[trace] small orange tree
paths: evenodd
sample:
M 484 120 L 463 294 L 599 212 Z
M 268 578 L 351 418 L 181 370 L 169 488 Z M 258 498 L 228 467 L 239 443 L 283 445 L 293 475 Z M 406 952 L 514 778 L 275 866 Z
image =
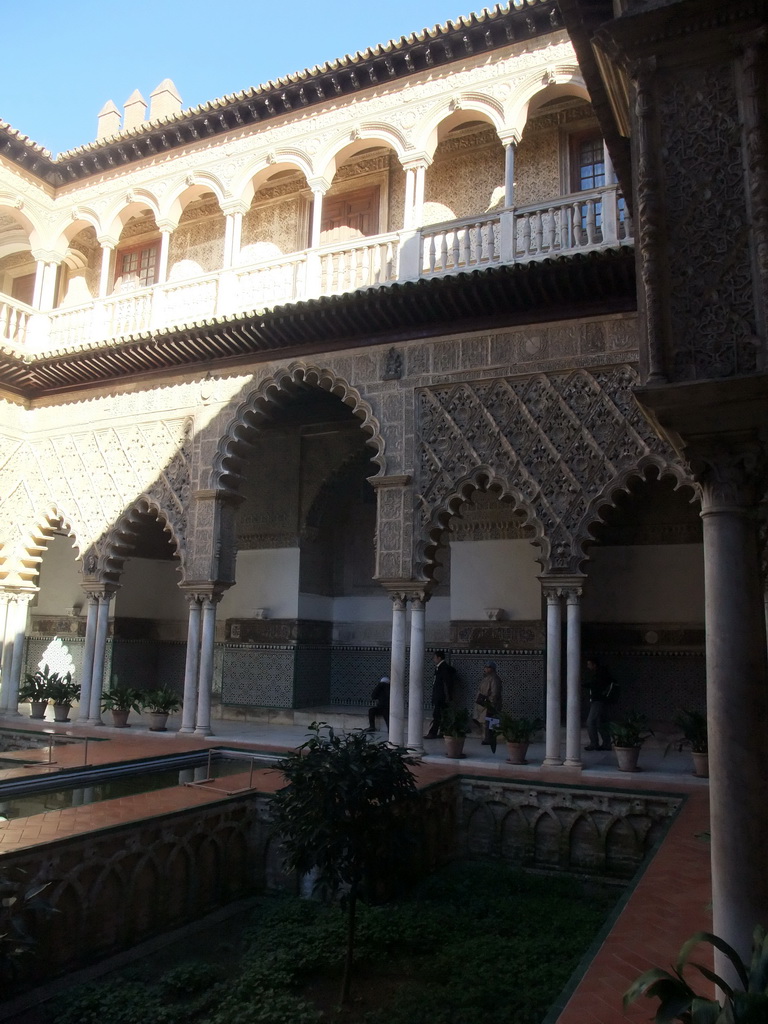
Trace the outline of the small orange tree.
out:
M 339 1002 L 345 1004 L 349 997 L 354 946 L 356 904 L 370 882 L 395 878 L 403 866 L 408 837 L 412 835 L 408 815 L 403 813 L 403 803 L 416 795 L 415 779 L 409 767 L 418 761 L 403 748 L 372 740 L 364 731 L 338 734 L 324 723 L 311 723 L 311 737 L 298 750 L 281 761 L 280 769 L 289 784 L 272 798 L 273 829 L 281 840 L 286 867 L 302 875 L 315 874 L 314 889 L 329 897 L 339 897 L 347 912 L 347 947 Z

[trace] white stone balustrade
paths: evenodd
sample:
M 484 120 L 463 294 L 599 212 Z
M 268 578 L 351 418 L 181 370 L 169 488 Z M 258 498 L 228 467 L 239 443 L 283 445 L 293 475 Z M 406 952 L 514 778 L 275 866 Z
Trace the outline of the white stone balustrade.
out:
M 632 225 L 618 188 L 614 185 L 523 208 L 512 208 L 408 231 L 388 233 L 301 251 L 248 265 L 222 269 L 214 273 L 114 295 L 82 305 L 39 312 L 9 297 L 0 297 L 0 343 L 31 351 L 56 351 L 97 341 L 195 322 L 322 295 L 336 294 L 395 281 L 450 274 L 496 265 L 523 262 L 632 242 Z

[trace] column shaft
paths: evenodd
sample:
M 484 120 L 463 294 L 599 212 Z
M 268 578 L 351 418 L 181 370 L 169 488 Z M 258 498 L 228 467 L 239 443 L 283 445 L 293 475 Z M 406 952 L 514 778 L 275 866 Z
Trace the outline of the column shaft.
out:
M 405 677 L 406 646 L 405 641 L 406 619 L 406 599 L 399 597 L 393 597 L 393 606 L 390 681 L 390 708 L 389 739 L 391 743 L 402 746 L 404 741 Z
M 413 599 L 411 603 L 411 619 L 408 706 L 408 729 L 407 746 L 418 752 L 423 751 L 424 720 L 423 697 L 423 680 L 425 649 L 425 604 L 423 600 Z
M 504 146 L 505 158 L 505 206 L 510 207 L 514 205 L 514 185 L 515 163 L 516 147 L 514 143 L 509 143 Z
M 566 609 L 566 675 L 567 697 L 566 720 L 566 754 L 565 765 L 573 767 L 581 767 L 580 749 L 581 745 L 581 632 L 580 591 L 568 591 Z
M 28 602 L 28 597 L 24 595 L 17 598 L 15 611 L 12 644 L 12 656 L 10 674 L 10 681 L 7 714 L 12 715 L 18 715 L 18 697 L 24 661 L 24 646 L 27 622 Z
M 161 232 L 161 243 L 157 271 L 157 283 L 161 285 L 165 284 L 167 280 L 169 249 L 171 234 L 170 230 L 163 229 Z
M 562 761 L 560 749 L 561 683 L 561 614 L 560 597 L 558 593 L 549 591 L 546 595 L 547 607 L 546 654 L 546 744 L 544 765 L 561 765 Z
M 234 218 L 234 214 L 230 213 L 225 215 L 225 228 L 223 252 L 222 265 L 222 269 L 228 269 L 232 264 L 232 242 Z
M 729 942 L 748 963 L 754 925 L 768 920 L 768 874 L 765 870 L 764 855 L 768 840 L 768 817 L 765 812 L 768 774 L 768 747 L 765 741 L 765 727 L 768 720 L 768 675 L 756 522 L 746 509 L 726 508 L 708 509 L 705 491 L 703 518 L 707 676 L 707 706 L 709 743 L 713 932 Z M 718 955 L 715 967 L 728 968 Z
M 413 221 L 412 225 L 414 228 L 422 226 L 423 221 L 423 209 L 425 190 L 425 180 L 426 166 L 420 165 L 415 170 L 415 178 L 413 208 Z
M 4 594 L 0 599 L 0 711 L 5 711 L 9 705 L 12 653 L 12 641 L 10 636 L 11 628 L 11 603 L 9 594 Z
M 88 604 L 82 668 L 81 673 L 81 692 L 78 719 L 79 723 L 84 724 L 88 721 L 90 714 L 90 698 L 92 682 L 98 610 L 98 598 L 92 595 L 88 595 Z
M 310 247 L 314 249 L 318 247 L 320 243 L 320 239 L 322 216 L 324 191 L 319 189 L 313 189 L 313 202 Z
M 105 661 L 106 646 L 108 631 L 111 594 L 99 597 L 97 619 L 90 698 L 90 706 L 88 723 L 92 725 L 99 725 L 103 724 L 101 717 L 101 702 Z
M 216 602 L 207 596 L 203 601 L 202 610 L 202 633 L 198 689 L 197 712 L 195 734 L 208 736 L 212 733 L 211 724 L 211 700 L 213 676 L 216 608 Z
M 409 167 L 406 172 L 404 203 L 404 214 L 403 221 L 405 230 L 414 228 L 414 205 L 415 183 L 415 170 Z
M 101 262 L 99 285 L 99 299 L 105 299 L 109 290 L 109 283 L 112 249 L 110 246 L 102 245 Z
M 189 607 L 188 630 L 184 684 L 182 722 L 180 733 L 194 733 L 196 722 L 198 680 L 200 660 L 201 620 L 202 609 L 199 598 L 195 596 L 189 598 Z

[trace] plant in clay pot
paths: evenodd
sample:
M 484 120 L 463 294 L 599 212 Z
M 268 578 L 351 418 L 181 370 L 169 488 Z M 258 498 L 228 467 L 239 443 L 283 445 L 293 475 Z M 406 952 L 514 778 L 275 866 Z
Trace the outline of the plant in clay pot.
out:
M 708 777 L 708 744 L 707 721 L 705 714 L 695 710 L 681 709 L 674 718 L 674 724 L 681 730 L 683 737 L 678 746 L 680 750 L 685 746 L 690 747 L 694 762 L 694 774 L 700 777 Z
M 64 676 L 54 673 L 50 675 L 47 689 L 49 698 L 54 707 L 54 721 L 59 722 L 67 722 L 72 703 L 80 698 L 81 686 L 73 682 L 71 672 L 67 672 Z
M 141 699 L 141 707 L 149 713 L 150 723 L 149 727 L 150 731 L 165 731 L 169 714 L 176 712 L 181 708 L 182 702 L 177 693 L 168 687 L 164 687 L 153 691 L 146 692 Z
M 622 771 L 633 772 L 638 770 L 637 765 L 640 749 L 645 740 L 654 734 L 649 728 L 646 716 L 630 710 L 622 721 L 609 723 L 609 730 L 617 758 L 618 768 Z
M 29 702 L 31 706 L 31 718 L 38 719 L 43 719 L 49 698 L 49 684 L 51 677 L 49 666 L 45 665 L 43 670 L 39 670 L 34 673 L 26 673 L 19 691 L 19 698 L 21 702 Z
M 142 709 L 143 694 L 141 690 L 129 687 L 118 687 L 102 695 L 101 709 L 111 711 L 114 726 L 120 728 L 127 727 L 127 720 L 131 710 L 140 713 Z
M 468 709 L 447 707 L 443 712 L 440 724 L 441 731 L 445 739 L 446 753 L 448 757 L 455 758 L 464 757 L 463 750 L 465 740 L 471 729 L 471 717 Z
M 530 719 L 523 717 L 514 717 L 505 711 L 501 715 L 498 730 L 507 743 L 509 755 L 508 761 L 513 764 L 527 764 L 526 757 L 527 749 L 534 736 L 545 726 L 540 718 Z

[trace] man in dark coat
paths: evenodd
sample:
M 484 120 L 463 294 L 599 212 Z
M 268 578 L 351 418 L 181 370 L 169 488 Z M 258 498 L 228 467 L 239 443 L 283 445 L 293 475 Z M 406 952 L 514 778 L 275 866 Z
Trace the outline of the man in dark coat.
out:
M 589 695 L 589 708 L 586 725 L 589 737 L 589 743 L 585 748 L 586 752 L 597 750 L 606 751 L 611 749 L 610 734 L 608 724 L 608 706 L 615 684 L 610 672 L 594 658 L 588 658 L 587 663 L 587 678 L 586 683 Z
M 380 680 L 373 690 L 371 698 L 373 705 L 368 709 L 369 725 L 368 731 L 372 732 L 376 732 L 376 717 L 380 716 L 384 718 L 385 726 L 388 730 L 389 724 L 390 682 L 389 676 L 382 676 Z
M 445 651 L 436 651 L 434 655 L 435 671 L 432 694 L 433 719 L 428 734 L 423 738 L 433 739 L 443 735 L 440 729 L 440 722 L 444 711 L 450 703 L 452 695 L 452 688 L 454 672 L 445 660 Z

